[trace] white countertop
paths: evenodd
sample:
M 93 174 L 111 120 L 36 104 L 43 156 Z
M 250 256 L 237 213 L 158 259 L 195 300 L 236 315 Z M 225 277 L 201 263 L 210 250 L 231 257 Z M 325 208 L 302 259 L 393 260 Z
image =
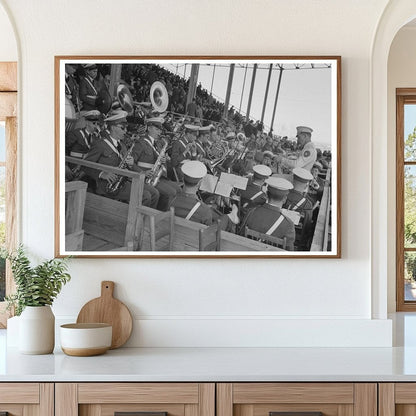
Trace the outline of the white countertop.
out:
M 397 348 L 121 348 L 96 357 L 69 357 L 57 348 L 54 354 L 46 355 L 23 355 L 10 348 L 0 358 L 0 381 L 81 382 L 97 381 L 154 382 L 192 382 L 283 381 L 416 381 L 416 348 Z
M 17 349 L 6 345 L 6 330 L 0 330 L 0 381 L 73 382 L 245 382 L 339 381 L 374 382 L 416 381 L 416 327 L 416 314 L 396 314 L 393 318 L 396 347 L 388 348 L 120 348 L 95 357 L 72 357 L 65 355 L 57 344 L 53 355 L 24 355 L 19 353 Z

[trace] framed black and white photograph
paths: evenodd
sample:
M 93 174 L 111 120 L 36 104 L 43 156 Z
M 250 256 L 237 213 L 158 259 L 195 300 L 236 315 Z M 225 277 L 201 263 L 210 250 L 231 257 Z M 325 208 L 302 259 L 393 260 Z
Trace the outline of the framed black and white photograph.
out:
M 318 257 L 339 258 L 341 254 L 341 203 L 341 58 L 336 56 L 287 57 L 112 57 L 56 56 L 55 61 L 55 145 L 56 151 L 55 246 L 56 256 L 113 257 Z

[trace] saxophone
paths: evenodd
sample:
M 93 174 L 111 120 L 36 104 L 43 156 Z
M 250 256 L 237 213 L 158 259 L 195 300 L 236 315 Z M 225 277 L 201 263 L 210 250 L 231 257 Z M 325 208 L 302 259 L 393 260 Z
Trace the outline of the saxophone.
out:
M 151 174 L 146 179 L 146 183 L 154 187 L 158 184 L 161 177 L 163 173 L 166 173 L 166 167 L 162 162 L 166 155 L 167 149 L 169 144 L 165 139 L 165 143 L 158 156 L 156 161 L 151 169 Z
M 117 195 L 124 186 L 128 179 L 127 177 L 122 175 L 118 175 L 117 179 L 113 182 L 108 182 L 106 186 L 106 193 L 112 196 L 113 196 Z M 127 160 L 131 155 L 135 144 L 134 139 L 133 142 L 125 155 L 121 160 L 118 166 L 119 169 L 125 169 L 128 167 L 126 162 Z

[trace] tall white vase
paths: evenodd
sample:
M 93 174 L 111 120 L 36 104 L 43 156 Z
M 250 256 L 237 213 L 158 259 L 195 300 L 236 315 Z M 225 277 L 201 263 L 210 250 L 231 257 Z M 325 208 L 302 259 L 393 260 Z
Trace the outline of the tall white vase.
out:
M 53 352 L 55 336 L 55 318 L 50 306 L 26 306 L 21 315 L 19 321 L 19 351 L 24 354 L 48 354 Z

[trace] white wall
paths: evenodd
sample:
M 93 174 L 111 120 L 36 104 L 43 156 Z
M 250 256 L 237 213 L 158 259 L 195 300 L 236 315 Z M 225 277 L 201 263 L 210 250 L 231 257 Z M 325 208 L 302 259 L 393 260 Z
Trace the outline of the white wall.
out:
M 414 52 L 414 47 L 416 40 L 416 26 L 402 28 L 395 37 L 391 46 L 390 51 L 388 65 L 388 146 L 387 150 L 388 156 L 387 166 L 388 178 L 388 210 L 389 216 L 388 241 L 389 259 L 388 268 L 389 286 L 388 307 L 389 311 L 394 312 L 396 307 L 395 299 L 396 291 L 395 283 L 396 284 L 395 276 L 396 268 L 395 253 L 396 247 L 395 240 L 396 226 L 395 228 L 396 217 L 395 213 L 396 191 L 395 171 L 396 161 L 396 88 L 416 88 L 416 55 Z
M 117 283 L 116 295 L 126 303 L 138 321 L 132 345 L 391 345 L 390 323 L 386 320 L 387 305 L 385 296 L 378 299 L 377 320 L 372 320 L 371 228 L 370 58 L 374 34 L 387 0 L 299 0 L 295 2 L 276 0 L 195 2 L 190 0 L 167 0 L 163 2 L 128 0 L 116 2 L 110 0 L 70 1 L 0 0 L 11 11 L 21 42 L 20 114 L 21 196 L 22 206 L 21 239 L 37 256 L 52 257 L 54 250 L 54 76 L 53 55 L 184 55 L 188 54 L 239 55 L 342 55 L 342 259 L 320 260 L 316 259 L 228 260 L 74 259 L 71 266 L 72 280 L 55 303 L 54 311 L 60 319 L 73 320 L 83 303 L 99 294 L 100 280 L 109 279 Z
M 5 8 L 0 6 L 0 61 L 18 61 L 18 54 L 16 40 L 11 22 Z

